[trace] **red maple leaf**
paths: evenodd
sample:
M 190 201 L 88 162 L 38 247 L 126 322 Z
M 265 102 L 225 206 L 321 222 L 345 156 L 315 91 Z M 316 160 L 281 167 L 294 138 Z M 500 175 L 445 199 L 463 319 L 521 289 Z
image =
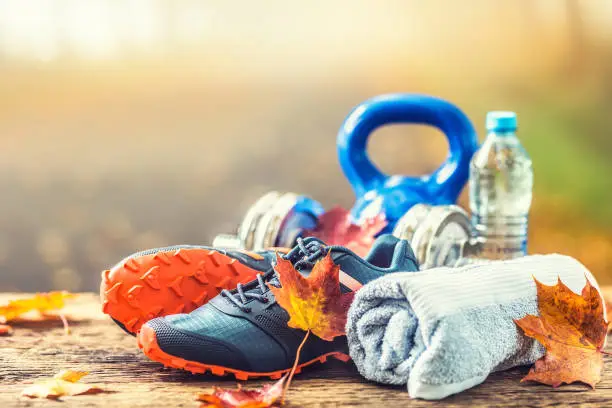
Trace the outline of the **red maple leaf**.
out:
M 340 245 L 348 248 L 360 256 L 366 256 L 374 241 L 376 235 L 382 231 L 387 225 L 384 214 L 380 214 L 372 218 L 366 219 L 359 224 L 354 223 L 349 211 L 341 207 L 335 207 L 320 216 L 316 228 L 306 231 L 305 236 L 311 236 L 319 238 L 328 245 Z

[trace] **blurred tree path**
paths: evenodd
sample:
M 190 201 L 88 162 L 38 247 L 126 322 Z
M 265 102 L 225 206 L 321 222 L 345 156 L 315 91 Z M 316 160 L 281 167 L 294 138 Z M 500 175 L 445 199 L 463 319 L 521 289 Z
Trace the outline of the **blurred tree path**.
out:
M 16 0 L 0 3 L 0 219 L 0 290 L 97 289 L 100 271 L 137 249 L 180 243 L 209 243 L 216 233 L 231 230 L 254 199 L 271 189 L 308 194 L 327 205 L 352 206 L 353 195 L 338 166 L 334 140 L 342 120 L 355 105 L 371 96 L 392 92 L 426 93 L 448 99 L 466 112 L 482 138 L 485 112 L 494 109 L 516 110 L 519 116 L 520 136 L 535 163 L 535 191 L 530 230 L 530 252 L 563 252 L 581 259 L 604 282 L 612 283 L 612 137 L 612 30 L 610 1 L 472 0 L 471 5 L 443 0 L 423 2 L 301 2 L 243 3 L 240 8 L 226 2 L 139 2 L 128 10 L 113 2 L 97 2 L 105 17 L 93 9 L 56 1 L 43 2 L 45 12 L 19 16 L 12 11 L 29 9 Z M 434 131 L 397 126 L 394 130 L 383 129 L 372 141 L 371 152 L 377 164 L 390 173 L 414 174 L 431 172 L 447 155 L 445 139 Z M 140 37 L 143 23 L 150 32 L 146 38 Z

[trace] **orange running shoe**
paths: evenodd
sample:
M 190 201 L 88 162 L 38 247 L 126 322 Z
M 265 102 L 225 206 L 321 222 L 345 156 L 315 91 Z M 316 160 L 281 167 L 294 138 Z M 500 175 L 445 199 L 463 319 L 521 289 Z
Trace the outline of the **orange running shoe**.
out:
M 253 280 L 258 273 L 262 273 L 270 269 L 275 256 L 273 250 L 259 253 L 224 250 L 203 246 L 180 245 L 146 250 L 130 255 L 108 270 L 103 271 L 100 292 L 103 312 L 107 314 L 128 333 L 135 335 L 144 323 L 154 318 L 174 314 L 191 312 L 206 303 L 224 289 L 232 289 L 238 284 Z

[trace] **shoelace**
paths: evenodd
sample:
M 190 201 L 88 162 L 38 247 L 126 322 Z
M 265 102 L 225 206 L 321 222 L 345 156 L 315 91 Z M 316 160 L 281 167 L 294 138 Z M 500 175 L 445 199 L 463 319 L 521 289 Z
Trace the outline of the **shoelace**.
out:
M 275 284 L 271 282 L 276 277 L 276 273 L 273 269 L 262 275 L 257 275 L 256 282 L 248 283 L 246 287 L 239 283 L 234 291 L 230 291 L 225 289 L 220 293 L 244 312 L 249 313 L 252 309 L 246 306 L 249 299 L 253 299 L 265 303 L 269 302 L 265 294 L 269 291 L 268 284 Z M 306 244 L 302 238 L 298 238 L 296 246 L 288 254 L 281 256 L 285 259 L 291 261 L 295 268 L 299 270 L 304 267 L 313 267 L 316 261 L 326 254 L 326 251 L 330 248 L 317 241 L 311 241 Z

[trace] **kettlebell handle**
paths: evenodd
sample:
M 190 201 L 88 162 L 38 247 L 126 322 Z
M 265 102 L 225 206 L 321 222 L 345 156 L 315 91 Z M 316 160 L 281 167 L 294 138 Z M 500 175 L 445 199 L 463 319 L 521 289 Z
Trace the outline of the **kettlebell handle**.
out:
M 477 136 L 471 123 L 464 113 L 454 105 L 444 100 L 426 95 L 410 94 L 389 94 L 372 98 L 354 108 L 341 127 L 337 139 L 337 146 L 340 163 L 343 171 L 350 182 L 357 197 L 361 197 L 369 191 L 378 190 L 390 183 L 398 183 L 402 180 L 414 182 L 414 186 L 422 186 L 428 197 L 436 197 L 442 201 L 455 202 L 468 177 L 469 162 L 478 145 Z M 389 176 L 377 168 L 367 156 L 367 142 L 373 131 L 382 126 L 399 123 L 432 125 L 442 131 L 448 139 L 450 152 L 445 162 L 431 174 L 420 177 L 396 176 Z

